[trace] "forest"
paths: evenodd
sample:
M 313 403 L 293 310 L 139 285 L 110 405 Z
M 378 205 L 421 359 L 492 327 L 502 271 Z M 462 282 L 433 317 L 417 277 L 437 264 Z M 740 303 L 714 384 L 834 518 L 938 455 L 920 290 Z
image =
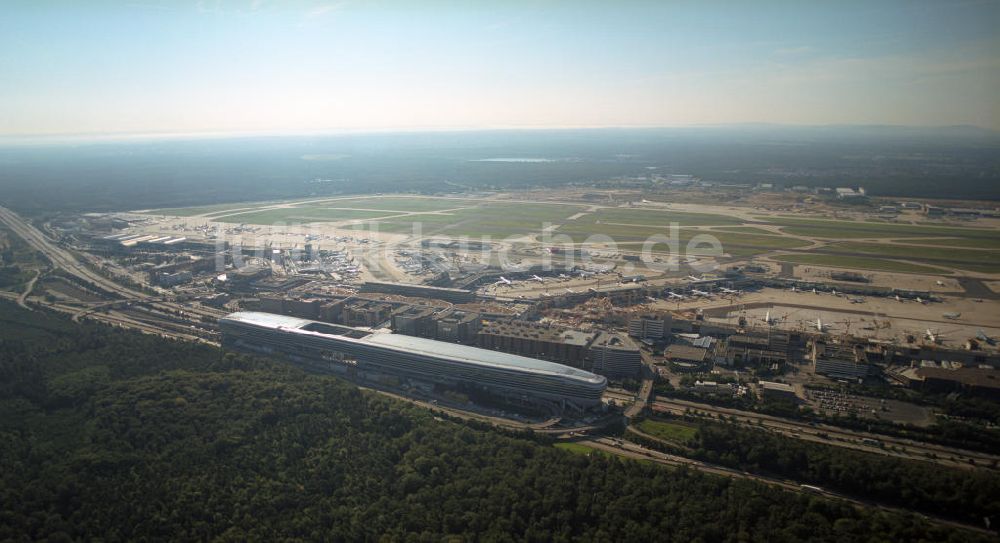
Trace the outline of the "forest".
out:
M 282 363 L 226 354 L 213 347 L 169 340 L 92 323 L 79 323 L 0 302 L 0 473 L 0 541 L 144 540 L 515 541 L 666 541 L 703 542 L 770 541 L 989 541 L 989 536 L 932 525 L 920 517 L 854 507 L 844 503 L 762 485 L 644 463 L 559 450 L 543 437 L 510 434 L 446 419 L 411 405 L 361 390 L 336 378 L 303 373 Z

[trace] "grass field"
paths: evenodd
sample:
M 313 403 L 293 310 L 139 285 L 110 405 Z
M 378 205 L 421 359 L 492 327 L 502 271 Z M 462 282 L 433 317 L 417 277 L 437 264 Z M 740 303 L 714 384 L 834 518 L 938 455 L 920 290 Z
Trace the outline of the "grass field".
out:
M 1000 235 L 995 238 L 909 238 L 900 241 L 900 243 L 911 244 L 918 244 L 924 246 L 931 246 L 988 249 L 1000 249 Z
M 939 236 L 952 237 L 969 240 L 1000 240 L 1000 231 L 994 229 L 921 226 L 903 224 L 807 219 L 792 219 L 773 217 L 757 217 L 758 220 L 783 227 L 782 230 L 789 234 L 825 238 L 913 238 Z
M 847 252 L 854 252 L 891 257 L 905 258 L 909 260 L 919 261 L 973 271 L 980 271 L 986 273 L 1000 273 L 1000 251 L 973 250 L 959 248 L 893 245 L 870 243 L 843 242 L 831 245 L 830 248 Z
M 438 234 L 456 237 L 468 236 L 474 238 L 490 237 L 495 239 L 541 232 L 545 222 L 559 222 L 581 211 L 583 207 L 572 205 L 530 204 L 490 202 L 444 214 L 428 214 L 377 221 L 379 230 L 394 233 L 408 233 L 413 231 L 413 223 L 420 221 L 424 235 Z M 370 229 L 371 224 L 357 225 L 357 229 Z
M 695 228 L 681 228 L 678 232 L 678 240 L 685 251 L 687 243 L 696 236 L 707 235 L 714 237 L 721 243 L 724 252 L 736 256 L 748 256 L 761 254 L 778 249 L 793 249 L 808 246 L 809 242 L 800 239 L 775 235 L 746 234 L 729 232 L 703 230 Z M 575 243 L 587 241 L 589 237 L 596 234 L 606 236 L 618 243 L 632 243 L 643 242 L 655 235 L 671 236 L 668 228 L 626 226 L 607 224 L 578 224 L 571 221 L 564 224 L 554 234 L 569 235 Z M 666 252 L 666 244 L 654 246 L 654 251 Z M 694 250 L 696 253 L 705 251 Z
M 692 441 L 695 437 L 697 433 L 697 429 L 683 424 L 646 419 L 637 424 L 637 428 L 642 432 L 659 439 L 684 445 Z
M 681 226 L 738 225 L 744 222 L 740 219 L 725 215 L 639 209 L 625 208 L 606 208 L 580 218 L 579 221 L 589 223 L 613 223 L 631 225 L 668 227 L 671 222 L 676 222 Z
M 556 443 L 553 447 L 571 452 L 575 454 L 588 455 L 594 454 L 610 456 L 608 453 L 579 443 Z
M 331 207 L 369 209 L 406 212 L 439 211 L 464 207 L 475 206 L 478 202 L 474 200 L 415 197 L 368 197 L 364 198 L 357 198 L 341 199 L 324 202 L 324 205 Z
M 751 226 L 726 226 L 714 228 L 715 231 L 722 231 L 727 232 L 748 234 L 767 235 L 776 235 L 775 233 L 769 230 L 762 228 Z
M 816 254 L 798 254 L 790 255 L 784 254 L 773 257 L 777 261 L 801 264 L 807 264 L 842 268 L 907 273 L 940 275 L 949 273 L 948 271 L 937 268 L 897 261 L 863 257 L 849 257 L 836 255 Z
M 182 216 L 206 215 L 220 222 L 266 225 L 353 221 L 352 229 L 411 234 L 419 222 L 421 235 L 501 239 L 509 237 L 540 234 L 546 223 L 561 225 L 550 233 L 557 244 L 565 235 L 574 243 L 581 243 L 595 235 L 604 236 L 620 244 L 642 243 L 654 235 L 669 236 L 671 223 L 679 224 L 678 240 L 682 252 L 688 252 L 688 241 L 701 234 L 711 235 L 720 242 L 724 253 L 734 257 L 751 257 L 777 250 L 801 249 L 810 245 L 808 241 L 772 232 L 747 224 L 741 219 L 727 215 L 632 208 L 604 208 L 572 220 L 567 218 L 587 210 L 585 205 L 533 203 L 392 195 L 314 199 L 290 207 L 259 209 L 275 203 L 245 203 L 159 210 L 154 212 Z M 835 243 L 831 250 L 864 253 L 856 258 L 817 254 L 782 255 L 782 261 L 842 267 L 917 273 L 941 273 L 937 268 L 870 257 L 866 255 L 905 259 L 975 271 L 1000 272 L 1000 253 L 970 251 L 969 248 L 1000 248 L 1000 231 L 992 229 L 815 219 L 783 216 L 756 218 L 781 227 L 788 234 L 829 239 L 896 238 L 922 247 L 890 246 L 851 242 Z M 710 246 L 704 244 L 689 251 L 695 254 L 708 255 Z M 654 252 L 667 252 L 667 244 L 654 246 Z M 704 226 L 719 227 L 712 231 L 704 230 Z

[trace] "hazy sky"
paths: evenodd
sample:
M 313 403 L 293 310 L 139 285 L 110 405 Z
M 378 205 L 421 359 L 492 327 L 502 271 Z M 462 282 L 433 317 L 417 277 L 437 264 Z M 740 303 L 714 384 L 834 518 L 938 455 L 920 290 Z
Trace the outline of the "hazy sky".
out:
M 200 1 L 0 0 L 0 135 L 63 133 L 248 131 L 500 127 L 632 126 L 759 122 L 815 124 L 840 123 L 935 125 L 972 124 L 1000 130 L 1000 1 L 755 1 L 449 2 L 210 0 Z

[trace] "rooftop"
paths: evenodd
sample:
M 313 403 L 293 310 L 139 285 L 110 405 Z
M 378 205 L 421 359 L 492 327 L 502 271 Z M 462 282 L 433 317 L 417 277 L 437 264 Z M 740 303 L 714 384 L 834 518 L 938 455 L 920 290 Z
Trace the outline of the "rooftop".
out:
M 706 360 L 708 351 L 703 348 L 696 347 L 680 344 L 673 344 L 668 346 L 665 352 L 666 359 L 674 360 L 679 360 L 701 362 Z
M 481 365 L 502 368 L 511 368 L 552 375 L 559 375 L 595 384 L 606 382 L 605 378 L 586 371 L 559 364 L 516 355 L 428 339 L 397 334 L 373 333 L 346 326 L 331 325 L 306 319 L 260 312 L 237 312 L 228 315 L 223 319 L 276 329 L 285 329 L 295 333 L 323 335 L 333 337 L 347 341 L 357 341 L 396 350 L 456 360 Z

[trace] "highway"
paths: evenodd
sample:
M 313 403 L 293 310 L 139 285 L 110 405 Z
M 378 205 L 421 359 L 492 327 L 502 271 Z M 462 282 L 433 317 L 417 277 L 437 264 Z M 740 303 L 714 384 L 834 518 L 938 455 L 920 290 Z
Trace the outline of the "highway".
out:
M 676 467 L 686 467 L 719 476 L 751 480 L 787 490 L 798 492 L 809 492 L 831 499 L 842 500 L 862 509 L 877 508 L 886 511 L 902 514 L 912 514 L 912 511 L 838 493 L 824 489 L 812 490 L 793 480 L 759 475 L 653 450 L 627 441 L 601 437 L 581 440 L 576 442 L 601 451 L 633 459 L 651 461 L 658 464 Z M 983 528 L 939 517 L 933 517 L 917 513 L 931 522 L 958 528 L 977 531 L 984 534 L 995 535 L 995 533 Z
M 67 250 L 63 249 L 52 242 L 43 234 L 12 211 L 0 205 L 0 221 L 4 222 L 12 231 L 49 259 L 53 266 L 61 269 L 102 289 L 126 299 L 140 299 L 146 297 L 145 293 L 138 292 L 123 286 L 90 269 Z
M 27 298 L 32 292 L 37 281 L 41 275 L 40 271 L 36 270 L 34 276 L 27 283 L 24 290 L 17 298 L 17 302 L 19 306 L 30 311 L 34 311 L 26 302 Z
M 219 312 L 163 301 L 158 298 L 122 285 L 92 269 L 68 250 L 58 246 L 40 231 L 9 209 L 0 205 L 0 221 L 7 225 L 11 231 L 47 258 L 54 268 L 60 269 L 84 282 L 119 299 L 108 302 L 108 306 L 123 301 L 148 303 L 152 307 L 161 311 L 181 315 L 193 313 L 203 317 L 217 318 Z M 165 324 L 162 319 L 152 318 L 153 322 L 149 322 L 134 315 L 125 315 L 119 312 L 111 311 L 99 316 L 95 313 L 91 315 L 99 320 L 169 337 L 215 343 L 198 336 L 190 331 L 180 331 L 178 323 Z M 51 308 L 78 316 L 89 312 L 67 304 L 46 304 Z M 28 294 L 23 294 L 15 300 L 26 304 Z
M 696 411 L 709 414 L 715 417 L 723 416 L 730 420 L 734 417 L 739 422 L 774 431 L 790 437 L 872 453 L 914 460 L 919 460 L 968 469 L 1000 466 L 1000 456 L 955 448 L 885 435 L 851 430 L 826 424 L 811 424 L 774 416 L 694 402 L 656 396 L 652 406 L 653 410 L 682 416 L 687 411 Z M 878 440 L 884 447 L 863 443 L 864 439 Z M 969 463 L 970 459 L 975 461 L 975 466 Z

